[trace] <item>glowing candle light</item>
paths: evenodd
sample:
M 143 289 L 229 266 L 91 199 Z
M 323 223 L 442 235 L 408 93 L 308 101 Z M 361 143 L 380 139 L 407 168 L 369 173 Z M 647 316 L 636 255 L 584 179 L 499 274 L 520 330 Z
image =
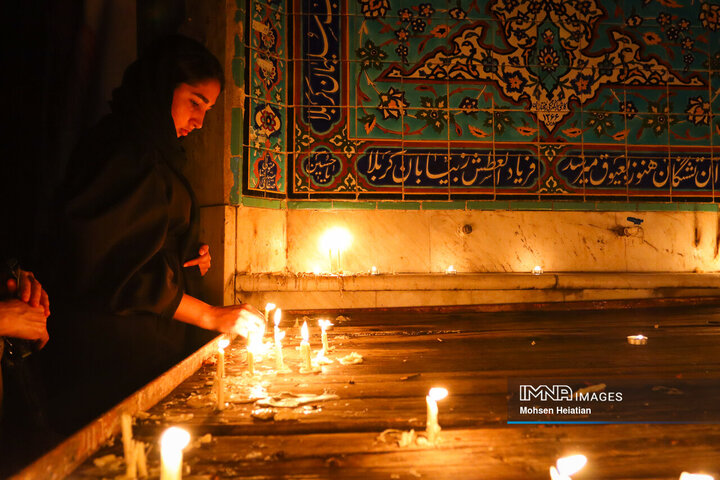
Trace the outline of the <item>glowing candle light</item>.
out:
M 276 370 L 279 372 L 285 370 L 282 348 L 282 340 L 286 334 L 278 328 L 281 321 L 281 309 L 276 309 L 274 317 L 274 340 L 275 348 Z
M 436 443 L 438 435 L 441 429 L 438 422 L 438 410 L 437 401 L 444 399 L 448 394 L 447 389 L 435 387 L 431 389 L 426 397 L 427 409 L 426 432 L 428 442 L 433 445 Z
M 330 272 L 342 272 L 342 252 L 348 248 L 352 241 L 352 237 L 348 230 L 340 227 L 334 227 L 327 230 L 323 235 L 320 242 L 320 247 L 321 251 L 328 252 Z
M 704 474 L 697 474 L 685 472 L 682 472 L 679 478 L 679 480 L 714 480 L 714 477 L 710 475 Z
M 302 339 L 300 349 L 301 358 L 303 362 L 303 368 L 307 371 L 312 370 L 311 357 L 311 351 L 309 343 L 309 331 L 306 320 L 302 326 L 301 331 Z
M 540 275 L 544 272 L 542 267 L 538 265 L 536 265 L 532 270 L 532 274 L 535 275 Z
M 576 473 L 586 465 L 588 459 L 583 455 L 574 455 L 557 459 L 556 466 L 550 466 L 550 472 L 551 480 L 571 480 L 570 476 Z
M 190 434 L 186 431 L 177 427 L 171 427 L 164 432 L 161 438 L 161 471 L 160 480 L 181 480 L 182 476 L 182 471 L 183 449 L 189 444 L 190 438 Z
M 627 337 L 627 340 L 629 344 L 634 345 L 646 345 L 648 341 L 648 337 L 645 336 L 641 334 L 637 335 L 632 335 Z
M 447 267 L 446 274 L 455 274 L 456 272 L 455 266 L 451 265 Z
M 273 303 L 267 303 L 265 307 L 265 319 L 267 323 L 268 317 L 269 319 L 269 314 L 272 310 L 276 309 L 276 305 Z
M 376 266 L 372 266 L 371 269 L 371 275 L 377 275 L 378 271 Z
M 132 418 L 128 413 L 123 413 L 120 418 L 121 424 L 122 439 L 125 462 L 126 462 L 126 478 L 136 478 L 137 472 L 136 465 L 136 454 L 132 432 Z
M 333 325 L 330 321 L 325 319 L 317 320 L 321 329 L 322 351 L 323 355 L 329 352 L 329 348 L 327 334 L 327 328 Z

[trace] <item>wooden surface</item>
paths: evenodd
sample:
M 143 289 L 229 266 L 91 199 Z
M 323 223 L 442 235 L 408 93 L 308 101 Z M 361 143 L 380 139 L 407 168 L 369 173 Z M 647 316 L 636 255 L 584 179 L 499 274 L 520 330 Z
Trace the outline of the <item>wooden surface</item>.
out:
M 574 479 L 626 478 L 677 479 L 682 471 L 711 474 L 720 480 L 720 425 L 710 406 L 720 404 L 717 392 L 720 385 L 720 309 L 714 306 L 675 309 L 635 310 L 591 312 L 419 313 L 356 313 L 345 321 L 336 321 L 329 333 L 333 362 L 317 374 L 300 375 L 294 316 L 285 317 L 281 328 L 287 332 L 285 360 L 294 373 L 275 375 L 273 358 L 262 360 L 255 377 L 246 376 L 245 350 L 243 344 L 234 341 L 227 353 L 228 394 L 234 395 L 224 412 L 215 411 L 213 384 L 215 366 L 207 363 L 153 408 L 134 427 L 136 437 L 150 445 L 149 462 L 157 477 L 159 435 L 170 424 L 188 428 L 196 442 L 184 452 L 190 471 L 182 478 L 393 479 L 548 479 L 548 468 L 562 455 L 584 453 L 589 463 Z M 656 395 L 672 393 L 674 403 L 631 401 L 623 406 L 623 417 L 604 416 L 601 420 L 630 420 L 648 415 L 673 420 L 680 410 L 707 423 L 696 424 L 508 425 L 508 377 L 554 377 L 589 385 L 621 378 L 634 389 L 665 388 Z M 261 384 L 270 394 L 283 392 L 339 395 L 339 399 L 320 402 L 305 407 L 276 409 L 281 420 L 261 421 L 250 417 L 254 404 L 233 402 L 247 399 L 251 386 Z M 440 403 L 441 444 L 434 448 L 426 446 L 399 447 L 393 432 L 379 438 L 384 429 L 424 431 L 426 410 L 425 395 L 432 386 L 445 386 L 451 394 Z M 114 478 L 125 470 L 120 462 L 99 469 L 92 460 L 108 454 L 122 455 L 121 443 L 117 438 L 78 468 L 69 478 L 89 479 Z M 365 360 L 359 365 L 340 365 L 336 360 L 352 352 L 360 353 Z M 641 333 L 650 337 L 646 346 L 629 346 L 626 336 Z M 312 349 L 320 349 L 320 334 L 312 314 Z M 201 445 L 196 440 L 209 433 L 213 440 Z M 670 392 L 672 385 L 683 387 Z

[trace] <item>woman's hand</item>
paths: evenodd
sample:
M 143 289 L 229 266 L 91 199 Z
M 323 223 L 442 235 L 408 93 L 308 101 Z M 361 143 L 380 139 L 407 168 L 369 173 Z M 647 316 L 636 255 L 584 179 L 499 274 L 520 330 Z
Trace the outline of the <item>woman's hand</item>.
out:
M 256 308 L 249 304 L 241 304 L 222 307 L 213 307 L 212 318 L 212 325 L 211 329 L 225 333 L 232 333 L 239 334 L 246 338 L 251 334 L 255 333 L 261 335 L 264 333 L 265 325 L 265 321 L 263 316 Z
M 251 333 L 264 333 L 265 323 L 263 315 L 254 307 L 248 304 L 234 305 L 222 307 L 212 306 L 185 293 L 174 315 L 174 319 L 209 330 L 213 330 L 224 333 L 235 333 L 247 337 Z
M 28 271 L 18 270 L 19 284 L 19 289 L 15 279 L 8 279 L 6 285 L 9 293 L 17 296 L 21 301 L 26 303 L 33 308 L 42 307 L 45 317 L 50 316 L 50 307 L 49 298 L 39 281 L 35 278 L 33 273 Z
M 209 246 L 206 244 L 202 244 L 198 252 L 199 256 L 191 260 L 184 263 L 182 267 L 188 267 L 197 265 L 200 269 L 201 277 L 205 275 L 211 266 L 211 257 L 209 251 Z
M 46 324 L 45 306 L 33 306 L 20 299 L 13 298 L 8 300 L 0 301 L 0 336 L 5 336 L 38 341 L 39 347 L 43 348 L 49 339 Z

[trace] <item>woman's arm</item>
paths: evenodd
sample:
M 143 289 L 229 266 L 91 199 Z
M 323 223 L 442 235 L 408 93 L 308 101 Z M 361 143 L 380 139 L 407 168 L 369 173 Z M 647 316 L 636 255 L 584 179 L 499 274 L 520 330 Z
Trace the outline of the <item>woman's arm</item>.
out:
M 213 330 L 225 333 L 235 333 L 247 337 L 248 332 L 264 330 L 265 322 L 262 314 L 252 306 L 248 304 L 234 305 L 222 307 L 215 307 L 184 293 L 174 316 L 174 319 L 209 330 Z

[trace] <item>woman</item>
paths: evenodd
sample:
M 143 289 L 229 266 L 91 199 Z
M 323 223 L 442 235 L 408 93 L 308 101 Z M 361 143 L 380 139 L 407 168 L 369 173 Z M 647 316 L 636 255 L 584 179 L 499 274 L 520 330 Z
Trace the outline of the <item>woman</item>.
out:
M 61 197 L 59 261 L 54 264 L 58 276 L 51 292 L 57 299 L 48 326 L 52 341 L 48 346 L 51 405 L 58 426 L 67 432 L 81 426 L 185 357 L 192 350 L 188 342 L 188 325 L 208 330 L 241 333 L 264 326 L 261 314 L 248 304 L 215 308 L 191 296 L 192 285 L 211 266 L 207 245 L 197 244 L 197 208 L 190 185 L 180 172 L 186 158 L 178 139 L 202 127 L 205 114 L 214 104 L 223 87 L 223 71 L 217 59 L 199 43 L 177 35 L 160 41 L 126 70 L 121 86 L 113 92 L 110 111 L 78 146 L 71 159 Z

